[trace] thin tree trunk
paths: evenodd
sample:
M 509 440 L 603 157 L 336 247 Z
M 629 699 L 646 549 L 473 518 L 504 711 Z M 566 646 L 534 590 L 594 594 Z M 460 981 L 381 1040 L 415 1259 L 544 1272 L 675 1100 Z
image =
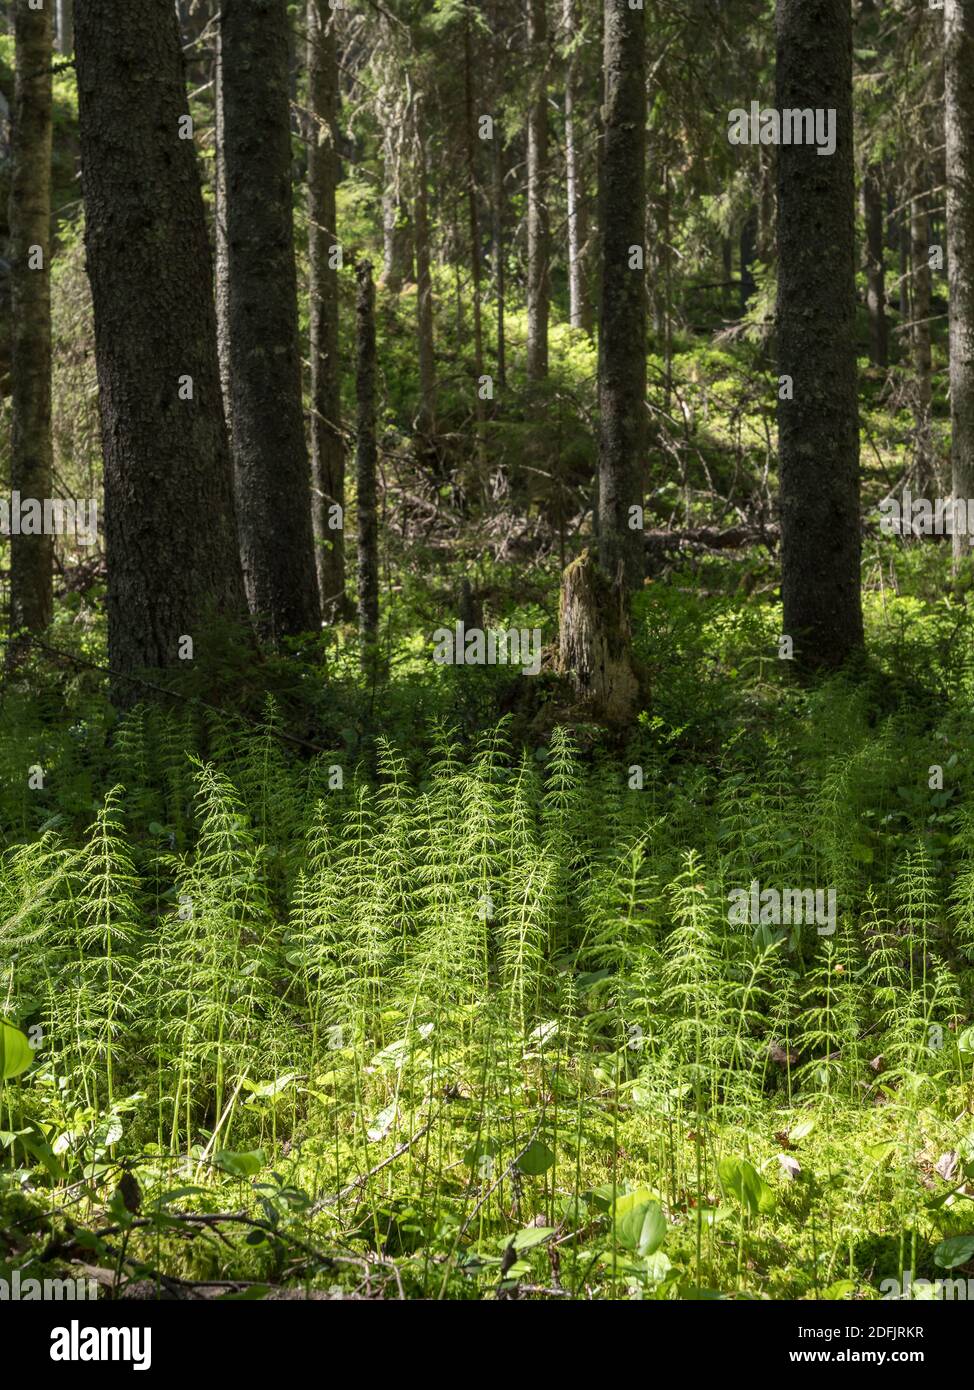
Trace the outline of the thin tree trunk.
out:
M 608 0 L 604 14 L 605 126 L 601 180 L 602 285 L 600 327 L 599 400 L 600 404 L 599 485 L 600 564 L 610 580 L 633 589 L 642 583 L 644 562 L 641 528 L 631 526 L 631 508 L 643 506 L 646 362 L 646 302 L 644 269 L 645 141 L 646 108 L 644 11 L 630 9 L 626 0 Z
M 400 169 L 398 153 L 392 146 L 393 135 L 390 131 L 386 138 L 382 208 L 383 234 L 383 267 L 381 281 L 384 288 L 393 294 L 399 294 L 411 271 L 411 234 L 406 203 L 400 188 Z
M 874 365 L 884 368 L 888 365 L 888 327 L 885 305 L 885 286 L 882 196 L 877 169 L 868 169 L 862 181 L 862 200 L 865 231 L 865 264 L 867 283 L 866 296 L 870 335 L 870 359 Z
M 740 312 L 742 316 L 746 314 L 750 301 L 757 290 L 752 270 L 756 252 L 756 241 L 758 226 L 758 219 L 756 210 L 751 210 L 742 225 L 740 234 Z
M 356 266 L 357 288 L 356 318 L 357 326 L 357 355 L 356 378 L 357 421 L 356 466 L 358 544 L 357 566 L 359 626 L 364 666 L 369 670 L 373 666 L 378 635 L 378 602 L 379 580 L 377 494 L 376 402 L 375 395 L 376 349 L 374 310 L 374 292 L 371 263 L 365 259 Z
M 413 109 L 416 190 L 414 208 L 417 285 L 417 350 L 420 399 L 417 426 L 425 450 L 430 451 L 436 428 L 433 295 L 430 267 L 428 198 L 428 164 L 422 98 L 417 98 Z
M 229 277 L 227 231 L 227 196 L 225 150 L 225 132 L 222 66 L 222 40 L 219 24 L 214 39 L 213 79 L 214 83 L 214 196 L 215 300 L 217 319 L 217 335 L 222 401 L 229 436 L 232 440 L 229 334 L 230 313 L 229 306 Z
M 53 472 L 51 424 L 51 268 L 52 26 L 50 9 L 33 10 L 19 4 L 15 11 L 15 89 L 14 93 L 9 211 L 11 278 L 11 491 L 41 504 L 52 496 Z M 54 544 L 51 534 L 17 534 L 11 529 L 10 630 L 43 631 L 52 620 L 52 575 Z
M 339 349 L 339 298 L 336 187 L 339 179 L 338 132 L 338 74 L 334 13 L 325 0 L 307 0 L 309 103 L 312 121 L 308 160 L 309 270 L 311 386 L 312 517 L 319 593 L 323 615 L 331 621 L 345 610 L 345 546 L 344 542 L 345 456 L 341 428 L 341 383 Z
M 475 127 L 472 36 L 469 18 L 464 18 L 464 81 L 467 171 L 467 183 L 472 289 L 474 370 L 475 384 L 474 403 L 476 426 L 476 457 L 479 465 L 484 461 L 486 411 L 481 385 L 484 369 L 481 300 L 481 255 L 476 156 L 477 141 Z
M 529 380 L 541 380 L 548 375 L 549 268 L 548 147 L 547 90 L 548 57 L 547 53 L 546 0 L 527 0 L 527 40 L 535 86 L 529 107 L 527 122 L 527 373 Z
M 929 218 L 926 192 L 927 170 L 917 170 L 917 182 L 922 188 L 911 200 L 910 219 L 911 255 L 913 268 L 912 335 L 915 381 L 915 460 L 917 487 L 926 496 L 934 484 L 934 463 L 931 424 L 932 392 L 931 317 L 931 276 L 929 262 Z
M 85 0 L 76 11 L 76 53 L 88 273 L 92 292 L 103 443 L 110 663 L 121 673 L 176 664 L 183 635 L 198 638 L 215 612 L 236 620 L 246 617 L 246 607 L 236 540 L 231 465 L 221 401 L 209 247 L 194 143 L 177 134 L 188 103 L 175 7 L 152 0 L 127 0 L 124 23 L 119 23 L 117 0 Z M 118 686 L 115 698 L 129 703 L 138 693 L 127 682 Z
M 563 0 L 563 25 L 565 42 L 569 49 L 565 70 L 565 88 L 564 107 L 570 320 L 571 327 L 591 331 L 591 318 L 586 289 L 583 258 L 586 235 L 584 208 L 584 192 L 576 117 L 579 89 L 577 51 L 575 44 L 577 23 L 576 0 Z
M 906 325 L 910 321 L 911 313 L 910 309 L 911 297 L 910 228 L 908 210 L 902 207 L 898 217 L 899 237 L 899 262 L 900 268 L 899 307 L 902 325 Z
M 974 68 L 974 8 L 969 0 L 946 0 L 944 13 L 945 105 L 950 333 L 950 374 L 952 445 L 952 491 L 955 499 L 974 499 L 974 88 L 971 78 Z M 953 546 L 955 564 L 971 553 L 969 535 L 958 534 L 955 527 Z M 974 523 L 967 517 L 968 532 Z
M 505 297 L 505 218 L 504 149 L 495 125 L 495 134 L 492 152 L 492 263 L 496 326 L 496 372 L 499 389 L 503 389 L 506 384 Z
M 491 46 L 492 80 L 495 110 L 491 156 L 491 261 L 496 323 L 496 372 L 498 387 L 502 390 L 506 384 L 505 297 L 505 205 L 506 201 L 504 144 L 497 115 L 500 95 L 503 91 L 505 79 L 504 54 L 501 38 L 502 8 L 500 0 L 492 0 L 490 21 L 492 41 Z
M 777 108 L 825 107 L 836 111 L 837 146 L 832 157 L 821 157 L 814 145 L 782 145 L 778 150 L 778 325 L 779 371 L 793 380 L 793 399 L 778 401 L 784 633 L 793 639 L 795 660 L 803 670 L 837 667 L 863 644 L 860 580 L 859 451 L 855 326 L 855 195 L 853 159 L 851 0 L 777 0 Z
M 304 431 L 292 214 L 287 0 L 223 0 L 221 15 L 221 62 L 226 190 L 227 277 L 227 325 L 231 430 L 242 563 L 249 604 L 263 634 L 271 641 L 321 627 L 311 510 L 310 470 Z
M 71 54 L 74 49 L 74 0 L 57 0 L 57 51 L 62 54 Z

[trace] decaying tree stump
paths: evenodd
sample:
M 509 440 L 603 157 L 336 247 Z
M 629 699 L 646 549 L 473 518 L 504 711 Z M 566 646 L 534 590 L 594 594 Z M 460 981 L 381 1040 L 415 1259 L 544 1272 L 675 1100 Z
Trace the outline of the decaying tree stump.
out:
M 560 601 L 560 671 L 569 678 L 580 703 L 592 718 L 610 723 L 628 723 L 634 718 L 640 695 L 640 683 L 633 665 L 626 592 L 622 586 L 612 584 L 599 568 L 593 556 L 586 550 L 564 571 Z

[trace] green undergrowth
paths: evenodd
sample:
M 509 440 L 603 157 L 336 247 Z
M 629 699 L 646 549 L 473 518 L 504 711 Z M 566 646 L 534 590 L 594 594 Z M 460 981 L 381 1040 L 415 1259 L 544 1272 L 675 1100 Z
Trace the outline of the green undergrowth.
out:
M 278 701 L 269 699 L 257 728 L 195 706 L 141 707 L 106 725 L 93 704 L 39 789 L 23 791 L 30 739 L 4 740 L 6 849 L 0 862 L 0 998 L 8 1078 L 0 1095 L 0 1264 L 36 1275 L 90 1265 L 115 1290 L 147 1282 L 165 1297 L 205 1283 L 214 1296 L 270 1297 L 285 1287 L 333 1296 L 877 1298 L 888 1279 L 962 1277 L 974 1253 L 974 1029 L 974 821 L 965 803 L 970 780 L 969 654 L 952 632 L 960 605 L 870 597 L 875 671 L 801 691 L 776 660 L 774 607 L 684 598 L 674 584 L 651 587 L 638 608 L 644 656 L 661 653 L 653 708 L 624 746 L 580 725 L 526 740 L 514 714 L 474 739 L 435 719 L 401 739 L 359 733 L 313 753 L 290 742 Z M 730 921 L 730 893 L 759 887 L 835 890 L 835 927 Z

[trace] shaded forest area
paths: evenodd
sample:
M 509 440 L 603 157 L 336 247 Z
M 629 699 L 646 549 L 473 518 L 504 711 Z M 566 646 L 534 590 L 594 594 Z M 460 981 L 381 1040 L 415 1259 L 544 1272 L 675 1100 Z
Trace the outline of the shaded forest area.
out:
M 6 0 L 0 21 L 0 1284 L 73 1278 L 108 1299 L 825 1300 L 962 1297 L 974 1278 L 974 567 L 974 0 L 70 0 Z

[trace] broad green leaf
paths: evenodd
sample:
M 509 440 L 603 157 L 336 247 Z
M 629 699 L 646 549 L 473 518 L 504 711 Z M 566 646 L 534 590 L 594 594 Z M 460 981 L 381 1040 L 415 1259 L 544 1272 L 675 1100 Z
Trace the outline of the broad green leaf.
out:
M 240 1152 L 221 1150 L 217 1152 L 214 1158 L 215 1164 L 236 1177 L 251 1177 L 260 1171 L 266 1163 L 266 1157 L 263 1150 L 258 1149 L 254 1151 Z
M 721 1184 L 752 1216 L 769 1212 L 774 1208 L 776 1199 L 772 1188 L 747 1160 L 730 1157 L 719 1160 L 718 1171 Z
M 662 1244 L 667 1231 L 667 1223 L 660 1203 L 651 1189 L 643 1188 L 617 1199 L 613 1214 L 613 1230 L 616 1241 L 625 1249 L 634 1251 L 641 1256 L 652 1255 Z
M 517 1232 L 510 1243 L 516 1251 L 521 1252 L 528 1250 L 546 1241 L 555 1234 L 555 1228 L 539 1227 L 528 1227 Z
M 555 1163 L 555 1155 L 546 1145 L 537 1140 L 533 1140 L 517 1160 L 517 1167 L 524 1175 L 537 1176 L 543 1173 Z
M 969 1234 L 947 1238 L 936 1246 L 934 1253 L 934 1262 L 939 1268 L 951 1269 L 969 1262 L 974 1256 L 974 1235 Z
M 20 1075 L 30 1067 L 34 1059 L 34 1055 L 27 1038 L 20 1030 L 0 1019 L 0 1082 L 14 1078 Z

